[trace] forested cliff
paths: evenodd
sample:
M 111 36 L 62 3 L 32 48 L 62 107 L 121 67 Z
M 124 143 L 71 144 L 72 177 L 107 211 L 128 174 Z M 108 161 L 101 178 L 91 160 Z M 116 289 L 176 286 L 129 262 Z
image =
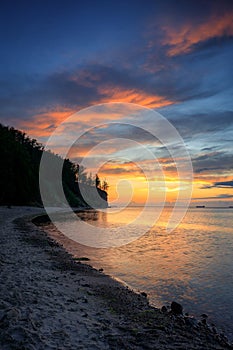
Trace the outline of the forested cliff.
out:
M 4 126 L 0 123 L 0 155 L 1 159 L 0 182 L 0 205 L 42 205 L 39 187 L 39 169 L 41 157 L 44 150 L 44 146 L 35 140 L 30 138 L 24 133 L 18 130 Z M 71 206 L 89 206 L 92 202 L 94 207 L 99 207 L 107 206 L 107 192 L 93 185 L 81 184 L 77 183 L 79 166 L 75 164 L 68 159 L 63 159 L 59 156 L 51 152 L 47 151 L 52 160 L 58 162 L 63 162 L 63 175 L 62 179 L 64 192 L 67 200 Z M 53 198 L 53 182 L 52 179 L 48 184 L 48 189 L 51 193 L 51 198 Z M 56 202 L 56 198 L 54 198 L 54 204 L 61 204 Z M 88 204 L 85 200 L 87 194 Z

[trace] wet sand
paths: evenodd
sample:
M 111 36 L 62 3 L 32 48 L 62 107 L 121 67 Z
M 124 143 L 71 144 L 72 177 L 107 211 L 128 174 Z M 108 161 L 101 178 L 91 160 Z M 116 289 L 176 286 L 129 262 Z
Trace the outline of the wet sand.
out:
M 222 335 L 212 326 L 207 324 L 205 318 L 201 321 L 182 315 L 177 315 L 169 309 L 160 310 L 150 306 L 145 294 L 138 294 L 101 272 L 77 261 L 65 250 L 63 246 L 51 238 L 40 228 L 35 226 L 31 221 L 32 217 L 41 213 L 43 209 L 21 207 L 9 209 L 0 207 L 0 281 L 1 285 L 0 296 L 0 349 L 5 350 L 18 349 L 22 350 L 29 349 L 156 349 L 233 349 Z

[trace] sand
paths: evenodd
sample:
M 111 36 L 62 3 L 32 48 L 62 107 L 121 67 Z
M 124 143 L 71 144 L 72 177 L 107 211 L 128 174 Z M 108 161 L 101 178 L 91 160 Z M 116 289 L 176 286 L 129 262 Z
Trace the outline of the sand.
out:
M 0 280 L 1 284 L 0 295 L 0 350 L 51 349 L 165 349 L 233 349 L 224 336 L 220 335 L 214 327 L 187 316 L 176 315 L 169 310 L 163 312 L 149 305 L 147 298 L 144 294 L 138 294 L 103 273 L 89 266 L 76 261 L 64 248 L 31 222 L 31 218 L 41 213 L 43 209 L 26 207 L 16 207 L 9 209 L 0 207 Z

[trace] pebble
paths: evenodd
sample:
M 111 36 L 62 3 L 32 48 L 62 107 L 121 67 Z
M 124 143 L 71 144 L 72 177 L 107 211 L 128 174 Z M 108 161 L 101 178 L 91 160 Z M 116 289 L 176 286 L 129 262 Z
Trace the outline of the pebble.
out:
M 185 323 L 189 326 L 193 327 L 194 328 L 198 328 L 198 321 L 196 319 L 189 317 L 185 317 Z
M 181 315 L 183 314 L 183 309 L 182 305 L 174 301 L 171 303 L 171 310 L 174 314 Z
M 147 297 L 147 293 L 143 292 L 139 293 L 144 297 Z
M 166 312 L 168 311 L 166 306 L 162 306 L 161 310 L 163 314 L 164 313 L 168 313 Z
M 214 334 L 217 334 L 217 329 L 214 327 L 212 327 L 212 330 Z

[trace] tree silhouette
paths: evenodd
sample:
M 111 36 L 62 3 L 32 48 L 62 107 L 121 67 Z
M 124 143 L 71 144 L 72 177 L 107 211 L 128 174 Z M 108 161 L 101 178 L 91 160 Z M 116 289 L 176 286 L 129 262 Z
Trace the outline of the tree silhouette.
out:
M 105 191 L 107 191 L 109 187 L 108 183 L 107 183 L 106 179 L 104 179 L 101 189 Z
M 43 146 L 34 139 L 30 139 L 26 134 L 18 130 L 4 126 L 0 123 L 0 155 L 1 159 L 0 182 L 0 205 L 37 205 L 41 204 L 39 184 L 39 170 L 42 153 L 46 152 L 46 155 L 51 163 L 57 162 L 63 164 L 62 179 L 64 192 L 69 203 L 73 206 L 81 206 L 86 204 L 81 195 L 79 190 L 77 181 L 86 185 L 100 188 L 101 182 L 97 174 L 94 180 L 91 174 L 87 175 L 86 169 L 82 166 L 76 165 L 68 159 L 65 159 L 49 151 L 45 151 Z M 53 176 L 53 172 L 48 170 L 47 177 L 48 182 L 47 187 L 51 194 L 51 198 L 53 199 L 54 180 Z
M 96 188 L 100 188 L 101 184 L 100 178 L 99 177 L 97 173 L 96 175 L 95 182 Z

